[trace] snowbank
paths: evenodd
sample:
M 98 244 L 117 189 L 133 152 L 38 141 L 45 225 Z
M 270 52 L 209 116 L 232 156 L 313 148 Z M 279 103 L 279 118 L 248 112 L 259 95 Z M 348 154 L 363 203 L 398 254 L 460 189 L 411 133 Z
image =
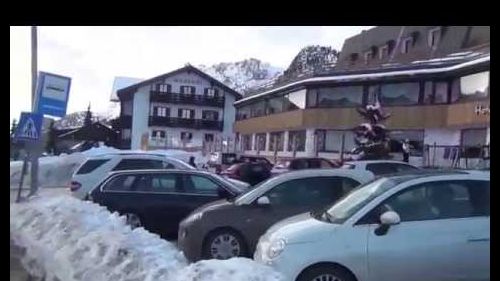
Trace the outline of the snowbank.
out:
M 125 224 L 125 219 L 115 213 L 111 214 L 107 209 L 92 203 L 75 199 L 69 196 L 37 197 L 26 203 L 10 204 L 10 233 L 12 242 L 26 250 L 22 262 L 31 275 L 40 277 L 45 275 L 47 281 L 60 280 L 68 281 L 79 280 L 86 281 L 113 280 L 154 280 L 179 281 L 246 280 L 263 281 L 280 280 L 281 276 L 266 266 L 258 264 L 249 259 L 240 258 L 223 261 L 209 260 L 189 265 L 183 255 L 174 245 L 141 228 L 133 230 Z
M 208 162 L 209 156 L 203 156 L 201 152 L 188 152 L 181 150 L 155 150 L 151 151 L 129 150 L 119 150 L 111 147 L 101 146 L 102 147 L 92 148 L 86 151 L 80 153 L 64 154 L 57 156 L 39 157 L 39 185 L 43 187 L 64 187 L 68 185 L 75 170 L 89 157 L 110 153 L 124 152 L 137 153 L 150 153 L 161 154 L 181 160 L 187 163 L 190 156 L 194 156 L 197 166 L 201 167 Z M 20 181 L 23 161 L 12 161 L 10 164 L 10 184 L 11 188 L 16 188 Z M 29 183 L 30 176 L 29 174 L 30 170 L 28 168 L 25 180 L 25 184 Z

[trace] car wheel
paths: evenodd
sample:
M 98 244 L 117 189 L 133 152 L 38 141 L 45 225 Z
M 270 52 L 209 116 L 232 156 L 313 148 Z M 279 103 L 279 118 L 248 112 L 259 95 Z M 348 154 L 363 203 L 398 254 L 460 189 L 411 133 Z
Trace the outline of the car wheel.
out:
M 142 226 L 142 223 L 140 218 L 137 214 L 131 213 L 126 213 L 124 214 L 126 218 L 126 223 L 131 226 L 132 229 L 134 229 Z
M 297 281 L 356 281 L 356 278 L 347 270 L 339 266 L 331 265 L 318 265 L 305 270 L 297 279 Z
M 227 228 L 222 230 L 218 230 L 213 232 L 208 235 L 203 247 L 203 257 L 206 259 L 227 259 L 235 257 L 247 256 L 247 249 L 246 244 L 243 238 L 236 232 Z

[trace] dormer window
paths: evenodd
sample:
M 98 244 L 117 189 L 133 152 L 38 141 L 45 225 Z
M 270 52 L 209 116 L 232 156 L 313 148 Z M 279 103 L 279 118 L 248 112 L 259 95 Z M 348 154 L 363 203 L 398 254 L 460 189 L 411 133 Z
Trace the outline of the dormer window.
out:
M 411 37 L 409 37 L 402 40 L 401 49 L 401 53 L 405 54 L 409 52 L 410 47 L 412 43 L 413 38 Z
M 441 30 L 441 28 L 439 27 L 437 28 L 436 28 L 429 30 L 428 37 L 428 46 L 432 48 L 436 48 L 440 40 Z
M 383 59 L 389 56 L 389 46 L 387 45 L 385 45 L 379 48 L 379 59 Z
M 365 64 L 368 64 L 372 57 L 373 52 L 371 51 L 367 51 L 369 52 L 365 52 L 364 55 Z

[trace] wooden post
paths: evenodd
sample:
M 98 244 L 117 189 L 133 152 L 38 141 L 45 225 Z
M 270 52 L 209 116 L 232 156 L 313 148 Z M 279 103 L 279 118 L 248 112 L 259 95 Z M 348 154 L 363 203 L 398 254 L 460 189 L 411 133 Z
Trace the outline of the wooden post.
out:
M 278 150 L 277 145 L 278 141 L 277 143 L 277 139 L 276 135 L 273 139 L 274 156 L 274 164 L 278 163 L 277 162 L 277 152 Z
M 436 142 L 434 142 L 433 147 L 433 152 L 432 163 L 432 167 L 435 167 L 435 163 L 436 149 Z
M 341 146 L 340 155 L 340 160 L 342 164 L 343 162 L 344 149 L 345 143 L 345 134 L 342 134 Z
M 292 140 L 293 154 L 293 158 L 296 158 L 297 143 L 296 140 L 297 135 L 294 132 Z

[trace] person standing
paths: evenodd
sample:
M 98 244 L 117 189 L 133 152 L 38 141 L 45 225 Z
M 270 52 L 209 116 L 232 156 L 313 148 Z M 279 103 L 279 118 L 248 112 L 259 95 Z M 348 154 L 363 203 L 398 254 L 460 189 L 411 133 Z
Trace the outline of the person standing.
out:
M 190 156 L 189 163 L 192 167 L 197 168 L 195 162 L 195 158 L 194 156 Z
M 402 145 L 403 155 L 403 161 L 408 163 L 409 162 L 410 148 L 410 144 L 409 139 L 405 139 L 405 140 Z

